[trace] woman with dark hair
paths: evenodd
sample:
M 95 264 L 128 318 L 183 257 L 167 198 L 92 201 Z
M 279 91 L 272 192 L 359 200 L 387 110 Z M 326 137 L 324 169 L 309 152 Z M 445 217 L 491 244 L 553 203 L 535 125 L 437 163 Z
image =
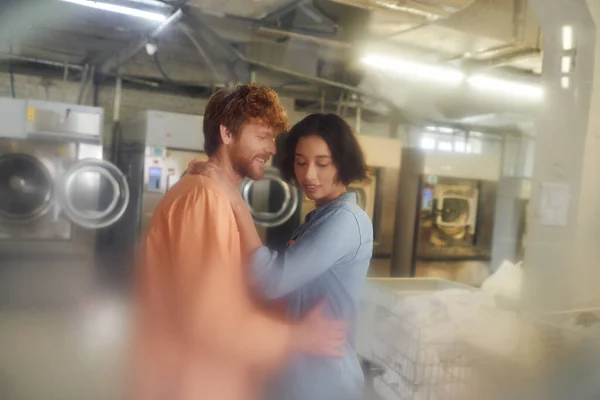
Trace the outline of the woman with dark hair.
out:
M 332 114 L 314 114 L 307 117 L 293 127 L 286 138 L 281 164 L 282 173 L 286 179 L 299 186 L 306 196 L 316 203 L 317 208 L 308 214 L 305 221 L 294 233 L 285 250 L 280 253 L 274 252 L 263 246 L 248 208 L 234 185 L 230 185 L 229 191 L 241 238 L 251 259 L 252 281 L 267 300 L 283 299 L 288 318 L 298 320 L 319 303 L 326 299 L 326 315 L 349 322 L 347 338 L 338 358 L 296 354 L 270 385 L 267 398 L 277 400 L 356 400 L 362 398 L 363 373 L 356 355 L 355 344 L 356 320 L 363 287 L 372 254 L 373 240 L 372 224 L 366 213 L 357 205 L 356 194 L 347 192 L 347 186 L 352 182 L 366 179 L 365 159 L 357 139 L 349 125 L 339 116 Z

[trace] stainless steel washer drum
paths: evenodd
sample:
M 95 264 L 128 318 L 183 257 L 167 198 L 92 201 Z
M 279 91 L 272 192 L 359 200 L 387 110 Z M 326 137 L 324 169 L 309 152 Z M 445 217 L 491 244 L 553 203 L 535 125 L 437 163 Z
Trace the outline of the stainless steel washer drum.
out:
M 256 182 L 249 179 L 244 180 L 240 186 L 240 191 L 245 202 L 247 203 L 256 225 L 268 228 L 279 226 L 286 222 L 295 212 L 299 205 L 299 198 L 298 191 L 294 186 L 290 185 L 282 179 L 277 169 L 266 169 L 263 180 L 268 180 L 273 184 L 279 185 L 282 189 L 284 194 L 284 199 L 279 209 L 274 212 L 270 212 L 258 211 L 253 208 L 251 204 L 251 195 L 252 187 Z
M 86 159 L 79 162 L 70 169 L 64 177 L 61 193 L 61 206 L 71 221 L 82 227 L 92 229 L 99 229 L 112 225 L 122 217 L 128 205 L 130 194 L 126 178 L 114 164 L 100 159 Z
M 35 157 L 25 154 L 14 153 L 0 156 L 0 217 L 15 222 L 29 222 L 44 215 L 51 208 L 54 192 L 54 184 L 51 174 L 43 163 Z

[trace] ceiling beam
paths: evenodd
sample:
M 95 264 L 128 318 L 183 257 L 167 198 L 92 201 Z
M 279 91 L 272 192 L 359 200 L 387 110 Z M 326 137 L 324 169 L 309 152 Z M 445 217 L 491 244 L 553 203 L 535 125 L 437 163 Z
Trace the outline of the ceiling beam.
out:
M 366 90 L 340 82 L 330 80 L 302 73 L 278 66 L 249 58 L 234 48 L 226 41 L 217 34 L 212 28 L 205 24 L 198 18 L 190 18 L 194 21 L 192 28 L 198 28 L 203 37 L 209 36 L 214 40 L 218 42 L 234 57 L 239 61 L 253 67 L 292 77 L 302 81 L 312 83 L 321 86 L 337 88 L 361 95 L 378 101 L 393 109 L 397 108 L 393 102 L 386 98 L 366 91 Z
M 301 6 L 308 3 L 313 0 L 293 0 L 288 3 L 271 11 L 262 17 L 261 19 L 266 20 L 270 20 L 274 19 L 276 20 L 285 15 L 295 10 Z

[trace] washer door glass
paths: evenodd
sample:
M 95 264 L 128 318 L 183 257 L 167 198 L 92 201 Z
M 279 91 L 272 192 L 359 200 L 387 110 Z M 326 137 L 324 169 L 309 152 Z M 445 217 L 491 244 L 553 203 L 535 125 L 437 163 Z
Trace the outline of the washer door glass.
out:
M 43 163 L 38 159 L 29 155 L 16 153 L 0 156 L 0 216 L 6 219 L 24 222 L 33 220 L 45 214 L 51 206 L 54 190 L 54 185 L 51 174 Z
M 240 189 L 242 195 L 250 210 L 256 225 L 269 228 L 281 225 L 287 221 L 294 213 L 298 206 L 298 192 L 295 187 L 287 184 L 276 170 L 266 170 L 263 180 L 259 181 L 254 181 L 247 179 L 242 182 Z M 276 211 L 261 211 L 254 207 L 257 198 L 261 198 L 268 203 L 270 191 L 276 189 L 270 186 L 276 184 L 278 189 L 283 191 L 282 202 Z
M 114 164 L 103 160 L 95 159 L 86 159 L 75 164 L 66 174 L 63 181 L 62 194 L 62 204 L 63 210 L 70 220 L 75 224 L 85 228 L 96 229 L 107 227 L 117 222 L 123 215 L 129 202 L 130 193 L 126 178 Z
M 440 214 L 440 219 L 443 224 L 455 226 L 464 226 L 468 224 L 470 209 L 468 200 L 460 198 L 447 197 L 442 199 Z

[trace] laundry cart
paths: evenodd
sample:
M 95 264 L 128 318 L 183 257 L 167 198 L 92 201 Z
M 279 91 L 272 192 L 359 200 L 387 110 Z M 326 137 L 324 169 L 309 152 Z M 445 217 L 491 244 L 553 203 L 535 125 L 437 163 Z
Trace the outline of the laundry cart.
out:
M 370 332 L 368 349 L 365 335 L 360 352 L 365 362 L 374 367 L 377 373 L 368 375 L 371 392 L 367 398 L 389 400 L 484 400 L 509 399 L 548 400 L 548 382 L 557 381 L 556 376 L 562 376 L 560 370 L 570 359 L 575 349 L 581 349 L 584 336 L 569 326 L 557 323 L 555 318 L 525 316 L 516 311 L 499 308 L 494 298 L 479 290 L 441 280 L 401 280 L 395 281 L 385 280 L 368 284 L 361 325 Z M 560 388 L 569 386 L 565 382 Z
M 438 278 L 369 278 L 367 283 L 359 316 L 357 344 L 357 350 L 365 371 L 366 393 L 365 398 L 374 399 L 414 399 L 417 394 L 417 385 L 420 377 L 415 375 L 429 373 L 429 369 L 423 368 L 428 364 L 424 359 L 419 362 L 415 358 L 420 347 L 419 327 L 394 316 L 393 311 L 403 300 L 446 290 L 460 290 L 471 291 L 476 289 L 472 287 L 455 282 Z M 381 349 L 382 344 L 391 339 L 386 337 L 381 337 L 381 330 L 385 325 L 385 321 L 392 319 L 393 327 L 388 328 L 391 335 L 404 342 L 404 347 L 414 349 L 405 353 L 404 366 L 388 361 L 388 357 L 383 357 Z M 407 384 L 414 386 L 410 388 L 395 388 L 391 389 L 387 387 L 389 378 L 394 375 L 394 369 L 403 368 L 400 372 Z

